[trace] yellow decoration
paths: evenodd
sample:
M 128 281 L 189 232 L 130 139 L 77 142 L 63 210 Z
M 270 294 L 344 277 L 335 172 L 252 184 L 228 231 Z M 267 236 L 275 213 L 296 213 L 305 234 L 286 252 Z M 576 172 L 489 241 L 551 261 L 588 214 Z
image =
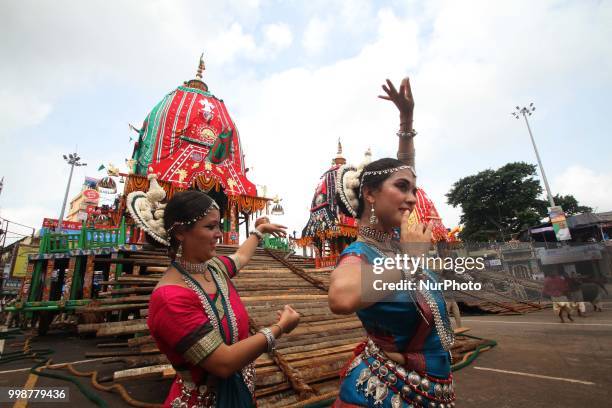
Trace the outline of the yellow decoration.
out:
M 413 225 L 418 223 L 417 211 L 415 210 L 416 211 L 412 211 L 409 217 L 408 221 L 408 225 Z

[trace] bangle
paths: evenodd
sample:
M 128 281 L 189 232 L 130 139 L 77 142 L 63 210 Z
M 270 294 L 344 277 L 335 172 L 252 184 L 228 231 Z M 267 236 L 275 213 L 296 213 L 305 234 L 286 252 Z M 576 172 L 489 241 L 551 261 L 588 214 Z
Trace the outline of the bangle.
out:
M 259 230 L 255 229 L 251 231 L 250 230 L 249 235 L 255 235 L 260 243 L 263 239 L 263 235 Z
M 411 153 L 398 152 L 397 155 L 397 159 L 401 161 L 404 160 L 409 159 L 413 159 L 415 158 L 415 154 Z
M 399 131 L 395 134 L 400 138 L 412 138 L 416 136 L 417 134 L 416 130 L 412 129 L 408 131 Z
M 272 354 L 275 350 L 276 346 L 276 340 L 271 330 L 271 329 L 266 327 L 259 330 L 258 333 L 259 333 L 263 334 L 266 339 L 267 343 L 267 352 Z
M 280 334 L 284 334 L 284 330 L 283 329 L 280 325 L 281 324 L 275 323 L 270 326 L 272 327 L 277 326 L 279 328 L 280 332 Z

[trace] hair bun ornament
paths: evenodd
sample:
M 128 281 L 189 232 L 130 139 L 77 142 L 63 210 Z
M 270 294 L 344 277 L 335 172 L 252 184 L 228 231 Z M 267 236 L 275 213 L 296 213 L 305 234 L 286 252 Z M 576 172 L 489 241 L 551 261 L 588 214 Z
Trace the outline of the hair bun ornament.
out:
M 142 191 L 135 191 L 127 195 L 126 205 L 129 212 L 136 224 L 146 232 L 150 236 L 158 242 L 166 246 L 170 246 L 164 224 L 164 217 L 165 205 L 160 202 L 165 198 L 166 193 L 157 182 L 156 175 L 149 175 L 150 185 L 149 189 L 146 193 Z
M 339 198 L 352 217 L 356 218 L 359 204 L 358 198 L 356 192 L 359 188 L 360 183 L 359 179 L 362 169 L 358 169 L 356 166 L 346 164 L 340 167 L 338 170 L 336 181 L 336 190 Z

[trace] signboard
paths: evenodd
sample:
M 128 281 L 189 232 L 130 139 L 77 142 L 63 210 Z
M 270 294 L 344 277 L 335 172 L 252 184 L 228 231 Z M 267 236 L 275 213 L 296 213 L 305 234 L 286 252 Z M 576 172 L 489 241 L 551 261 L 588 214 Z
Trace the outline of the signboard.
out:
M 23 245 L 19 245 L 16 256 L 14 260 L 14 264 L 12 273 L 12 277 L 17 278 L 22 278 L 26 276 L 26 274 L 28 263 L 28 254 L 37 254 L 40 248 L 33 246 Z
M 541 247 L 536 247 L 536 254 L 542 265 L 547 265 L 573 263 L 587 261 L 596 261 L 602 258 L 601 248 L 596 245 L 585 245 L 583 246 L 568 246 L 561 248 L 548 249 Z
M 550 227 L 546 226 L 548 227 L 534 228 L 530 229 L 530 231 L 532 234 L 545 232 L 550 231 L 554 231 L 553 227 L 551 225 Z
M 99 193 L 97 190 L 89 189 L 88 189 L 83 191 L 83 193 L 82 193 L 85 198 L 87 202 L 97 203 L 97 202 L 99 198 Z
M 502 264 L 500 259 L 489 259 L 488 262 L 490 266 L 501 266 Z
M 62 220 L 62 230 L 80 230 L 82 226 L 81 222 Z M 51 229 L 55 229 L 58 225 L 58 219 L 43 218 L 43 228 Z
M 19 279 L 7 279 L 3 281 L 2 290 L 3 294 L 9 294 L 14 295 L 18 294 L 20 286 L 21 286 L 21 280 Z
M 561 206 L 548 207 L 551 225 L 552 224 L 557 240 L 562 241 L 571 240 L 571 236 L 570 231 L 568 227 L 567 222 L 564 211 Z

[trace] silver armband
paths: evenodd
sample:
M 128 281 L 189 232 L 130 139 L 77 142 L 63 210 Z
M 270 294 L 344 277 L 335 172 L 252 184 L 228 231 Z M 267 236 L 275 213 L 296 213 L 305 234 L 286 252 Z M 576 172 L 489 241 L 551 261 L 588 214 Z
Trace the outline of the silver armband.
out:
M 417 135 L 417 131 L 413 129 L 412 129 L 408 131 L 399 131 L 395 134 L 400 138 L 412 138 L 416 136 Z
M 399 152 L 397 154 L 397 159 L 401 161 L 403 160 L 410 159 L 414 159 L 415 155 L 416 154 L 411 153 L 407 153 Z
M 260 243 L 263 239 L 263 235 L 259 230 L 255 229 L 251 231 L 250 230 L 249 235 L 255 235 Z
M 276 340 L 273 334 L 271 329 L 266 327 L 259 330 L 258 332 L 264 335 L 266 339 L 267 343 L 267 351 L 268 353 L 272 353 L 275 351 L 276 347 Z

